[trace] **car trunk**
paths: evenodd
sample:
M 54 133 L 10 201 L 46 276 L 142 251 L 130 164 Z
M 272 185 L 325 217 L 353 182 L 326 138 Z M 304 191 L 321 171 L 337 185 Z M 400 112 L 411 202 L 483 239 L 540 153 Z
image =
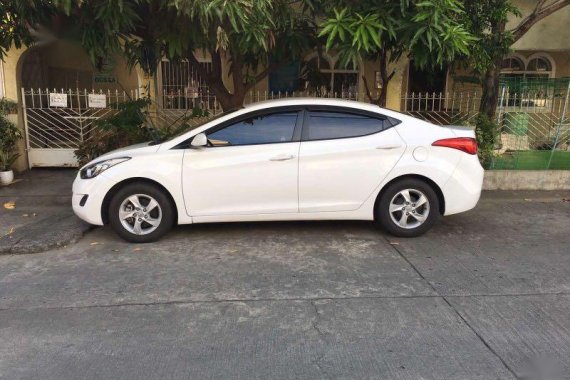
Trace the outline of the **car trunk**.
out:
M 457 137 L 462 137 L 475 138 L 475 132 L 473 128 L 466 126 L 447 125 L 443 127 L 451 130 L 456 136 Z

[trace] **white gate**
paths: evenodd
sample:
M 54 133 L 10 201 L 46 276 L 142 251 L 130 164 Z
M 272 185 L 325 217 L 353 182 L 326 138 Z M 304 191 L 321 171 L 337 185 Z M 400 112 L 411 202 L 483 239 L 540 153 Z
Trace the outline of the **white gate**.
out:
M 95 127 L 94 122 L 101 118 L 110 116 L 116 112 L 117 104 L 128 100 L 133 97 L 135 93 L 129 95 L 125 92 L 114 91 L 98 92 L 78 89 L 74 90 L 22 89 L 22 101 L 24 116 L 27 150 L 29 167 L 74 167 L 78 165 L 74 152 L 78 147 L 80 143 L 89 139 L 91 132 Z

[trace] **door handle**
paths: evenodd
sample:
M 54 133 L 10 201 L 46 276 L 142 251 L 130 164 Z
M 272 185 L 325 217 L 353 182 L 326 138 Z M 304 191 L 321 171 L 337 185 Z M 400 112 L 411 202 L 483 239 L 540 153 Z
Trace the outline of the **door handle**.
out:
M 397 149 L 403 146 L 399 144 L 394 144 L 392 145 L 382 145 L 375 148 L 377 149 L 384 150 L 388 150 Z
M 296 157 L 293 155 L 280 155 L 270 158 L 270 161 L 285 161 L 290 160 Z

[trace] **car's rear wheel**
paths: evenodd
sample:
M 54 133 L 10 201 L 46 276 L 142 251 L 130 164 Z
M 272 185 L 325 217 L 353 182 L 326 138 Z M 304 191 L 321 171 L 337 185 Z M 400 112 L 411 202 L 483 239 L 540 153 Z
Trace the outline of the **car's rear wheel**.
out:
M 428 231 L 434 224 L 440 216 L 439 200 L 433 188 L 425 182 L 417 179 L 409 178 L 391 184 L 383 193 L 376 205 L 376 219 L 388 232 L 396 236 L 403 237 L 413 237 L 421 235 Z
M 109 210 L 109 221 L 111 226 L 118 235 L 129 242 L 144 243 L 155 241 L 168 232 L 174 224 L 174 213 L 173 206 L 168 196 L 159 188 L 149 183 L 131 183 L 121 188 L 113 197 L 110 203 Z

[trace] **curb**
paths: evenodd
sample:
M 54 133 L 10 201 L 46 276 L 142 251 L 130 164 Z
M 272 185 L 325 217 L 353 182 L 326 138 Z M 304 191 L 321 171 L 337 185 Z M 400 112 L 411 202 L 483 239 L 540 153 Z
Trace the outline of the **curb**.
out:
M 570 190 L 570 170 L 485 170 L 485 174 L 483 188 L 485 190 L 537 190 L 542 191 L 565 190 Z
M 0 255 L 5 254 L 26 254 L 43 252 L 49 250 L 66 246 L 75 243 L 85 235 L 92 227 L 79 219 L 75 215 L 68 213 L 58 215 L 53 215 L 47 218 L 41 219 L 32 224 L 20 227 L 7 236 L 0 237 Z

